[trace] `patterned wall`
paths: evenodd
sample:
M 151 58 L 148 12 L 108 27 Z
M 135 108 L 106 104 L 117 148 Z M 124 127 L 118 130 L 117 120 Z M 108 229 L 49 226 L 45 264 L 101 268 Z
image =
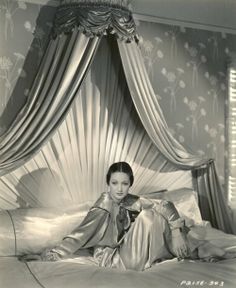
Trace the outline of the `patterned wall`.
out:
M 236 36 L 220 33 L 153 23 L 139 22 L 138 27 L 140 35 L 140 45 L 149 75 L 166 118 L 167 122 L 176 138 L 188 148 L 197 153 L 215 158 L 221 180 L 224 181 L 225 171 L 224 164 L 227 157 L 226 141 L 225 116 L 227 95 L 226 72 L 226 63 L 230 51 L 235 51 Z M 0 2 L 0 100 L 0 135 L 11 122 L 27 98 L 28 93 L 47 43 L 55 8 L 49 7 L 43 8 L 38 5 L 26 3 L 22 1 L 5 0 Z
M 226 165 L 224 165 L 227 160 L 226 128 L 227 82 L 227 63 L 231 51 L 235 51 L 236 47 L 236 35 L 230 35 L 228 34 L 161 24 L 142 22 L 137 22 L 141 41 L 141 49 L 149 75 L 169 126 L 172 132 L 175 136 L 186 148 L 190 149 L 194 152 L 216 160 L 217 166 L 221 181 L 224 182 Z
M 28 93 L 35 75 L 48 40 L 48 36 L 52 24 L 53 14 L 55 9 L 48 7 L 43 9 L 41 6 L 33 4 L 29 4 L 22 1 L 10 0 L 2 0 L 0 3 L 0 92 L 0 134 L 5 131 L 6 127 L 11 123 L 19 109 L 20 109 L 27 98 Z

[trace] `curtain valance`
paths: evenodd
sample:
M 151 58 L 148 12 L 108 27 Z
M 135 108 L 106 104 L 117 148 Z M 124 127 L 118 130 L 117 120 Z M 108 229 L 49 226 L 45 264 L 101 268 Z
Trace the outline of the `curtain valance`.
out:
M 136 27 L 130 10 L 126 6 L 124 2 L 127 1 L 90 1 L 72 0 L 70 1 L 62 1 L 60 6 L 58 8 L 54 20 L 54 24 L 52 36 L 55 37 L 63 33 L 69 33 L 76 27 L 87 36 L 90 37 L 99 36 L 109 34 L 114 34 L 118 38 L 127 42 L 131 42 L 133 40 L 137 41 Z

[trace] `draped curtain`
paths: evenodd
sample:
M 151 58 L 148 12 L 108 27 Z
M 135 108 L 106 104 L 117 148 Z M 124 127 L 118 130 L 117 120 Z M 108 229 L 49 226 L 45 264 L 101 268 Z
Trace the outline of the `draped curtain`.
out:
M 116 161 L 128 161 L 134 170 L 135 178 L 131 193 L 143 194 L 165 189 L 171 190 L 186 187 L 192 188 L 192 180 L 191 173 L 178 169 L 163 156 L 148 136 L 138 116 L 128 89 L 117 45 L 115 39 L 104 37 L 101 41 L 91 66 L 80 88 L 77 92 L 69 112 L 64 120 L 50 139 L 31 160 L 19 168 L 1 178 L 0 179 L 0 209 L 11 209 L 17 207 L 39 207 L 50 206 L 56 207 L 96 200 L 102 191 L 106 191 L 105 174 L 110 164 Z
M 33 156 L 49 138 L 64 118 L 87 72 L 99 43 L 99 37 L 88 38 L 76 28 L 72 33 L 58 37 L 54 40 L 51 40 L 47 49 L 26 103 L 9 128 L 0 138 L 0 175 L 3 175 L 20 166 Z
M 169 131 L 162 112 L 158 103 L 157 99 L 150 82 L 145 68 L 141 53 L 136 43 L 125 44 L 121 42 L 118 42 L 122 61 L 126 77 L 133 101 L 143 124 L 150 137 L 157 147 L 168 160 L 180 169 L 185 169 L 192 170 L 193 181 L 199 195 L 199 204 L 203 218 L 211 221 L 213 226 L 232 233 L 234 233 L 234 228 L 232 224 L 232 219 L 226 199 L 222 190 L 213 159 L 204 159 L 199 156 L 189 152 L 173 137 Z
M 129 89 L 135 106 L 144 128 L 160 153 L 164 163 L 157 170 L 170 165 L 172 170 L 191 170 L 200 198 L 200 207 L 206 220 L 210 220 L 214 226 L 228 232 L 233 233 L 230 216 L 228 212 L 226 202 L 222 193 L 214 166 L 214 161 L 200 158 L 189 152 L 170 134 L 162 112 L 146 72 L 137 43 L 137 37 L 134 23 L 131 12 L 126 8 L 123 1 L 101 1 L 95 1 L 63 0 L 56 14 L 52 36 L 54 37 L 50 42 L 26 104 L 20 112 L 11 126 L 0 140 L 0 174 L 4 175 L 20 166 L 35 155 L 49 139 L 65 118 L 75 97 L 82 91 L 81 87 L 94 56 L 101 38 L 105 34 L 114 34 L 118 39 L 119 49 Z M 103 159 L 99 149 L 90 151 L 84 156 L 79 157 L 82 182 L 84 173 L 92 179 L 95 175 L 99 180 L 109 162 L 126 158 L 132 165 L 132 159 L 136 159 L 137 155 L 128 149 L 126 155 L 122 155 L 125 142 L 120 147 L 120 154 L 115 142 L 123 138 L 122 134 L 115 134 L 110 128 L 102 135 L 86 135 L 80 135 L 78 149 L 90 143 L 97 145 L 93 140 L 103 136 L 106 158 L 102 160 L 103 164 L 88 161 L 88 156 L 99 160 Z M 122 110 L 113 110 L 115 123 L 122 123 Z M 103 122 L 89 122 L 83 127 L 102 125 L 109 120 L 104 113 Z M 113 109 L 120 107 L 117 98 Z M 51 149 L 56 153 L 55 145 L 51 142 Z M 205 206 L 210 209 L 208 214 L 204 213 Z M 90 193 L 88 187 L 81 193 Z M 202 197 L 206 200 L 207 205 L 203 206 Z M 105 87 L 103 93 L 111 93 Z M 83 157 L 87 159 L 84 163 L 88 163 L 83 167 Z M 72 201 L 73 201 L 73 194 L 69 194 Z M 99 169 L 103 167 L 98 173 L 95 169 Z M 114 91 L 119 87 L 113 86 Z M 144 160 L 139 161 L 139 166 Z M 140 143 L 134 139 L 134 143 Z M 125 127 L 129 122 L 124 123 Z M 118 153 L 112 154 L 115 150 Z M 91 189 L 96 189 L 95 185 Z M 83 141 L 84 136 L 87 140 Z

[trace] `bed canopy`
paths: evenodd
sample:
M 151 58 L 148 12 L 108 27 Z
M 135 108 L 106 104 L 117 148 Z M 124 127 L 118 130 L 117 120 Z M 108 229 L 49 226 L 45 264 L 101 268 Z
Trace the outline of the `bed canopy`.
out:
M 138 44 L 138 38 L 134 21 L 126 2 L 122 0 L 96 0 L 62 0 L 56 12 L 52 34 L 27 101 L 9 128 L 0 138 L 0 209 L 13 209 L 19 207 L 40 207 L 69 205 L 89 201 L 94 201 L 102 191 L 106 190 L 105 175 L 108 166 L 115 161 L 128 161 L 134 169 L 135 181 L 132 193 L 143 194 L 163 189 L 175 189 L 180 187 L 193 186 L 198 193 L 200 207 L 203 219 L 211 221 L 212 225 L 230 233 L 234 232 L 226 201 L 222 191 L 212 159 L 204 159 L 189 152 L 173 137 L 169 131 L 155 93 L 149 80 Z

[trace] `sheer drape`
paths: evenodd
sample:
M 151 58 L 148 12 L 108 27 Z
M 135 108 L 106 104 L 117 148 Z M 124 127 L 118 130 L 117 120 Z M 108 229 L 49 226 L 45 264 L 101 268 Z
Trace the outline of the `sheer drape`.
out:
M 118 44 L 121 57 L 126 77 L 132 98 L 140 118 L 148 134 L 156 146 L 169 161 L 174 164 L 180 169 L 194 169 L 195 171 L 193 175 L 199 195 L 203 216 L 205 220 L 209 220 L 216 227 L 230 233 L 234 231 L 232 224 L 231 216 L 218 179 L 213 160 L 204 159 L 189 152 L 173 137 L 169 131 L 155 94 L 147 74 L 142 57 L 142 55 L 136 43 L 125 44 L 119 41 Z M 209 208 L 207 214 L 205 211 L 205 207 Z M 198 172 L 198 167 L 203 173 Z
M 52 134 L 64 118 L 85 76 L 99 43 L 99 37 L 89 38 L 76 29 L 71 34 L 58 36 L 55 40 L 51 40 L 49 44 L 29 96 L 28 100 L 8 130 L 0 137 L 0 175 L 3 175 L 25 163 L 30 158 L 40 149 L 42 145 Z

